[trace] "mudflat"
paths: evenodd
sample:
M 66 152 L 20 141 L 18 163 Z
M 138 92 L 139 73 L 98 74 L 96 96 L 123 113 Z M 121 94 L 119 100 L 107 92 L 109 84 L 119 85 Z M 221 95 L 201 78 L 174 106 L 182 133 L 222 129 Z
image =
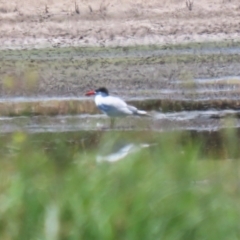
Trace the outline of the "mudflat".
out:
M 239 0 L 203 0 L 199 1 L 189 0 L 110 0 L 80 0 L 76 1 L 62 0 L 28 0 L 12 1 L 0 1 L 0 44 L 1 48 L 31 48 L 65 46 L 126 46 L 138 44 L 138 45 L 182 43 L 187 42 L 218 41 L 231 40 L 235 41 L 240 39 L 240 4 Z

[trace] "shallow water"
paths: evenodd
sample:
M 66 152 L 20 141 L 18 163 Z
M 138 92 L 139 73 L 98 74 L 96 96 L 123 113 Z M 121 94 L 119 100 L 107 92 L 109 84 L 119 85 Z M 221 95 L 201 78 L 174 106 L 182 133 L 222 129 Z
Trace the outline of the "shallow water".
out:
M 178 148 L 179 154 L 184 154 L 187 148 L 186 146 L 198 147 L 199 149 L 200 159 L 205 159 L 226 160 L 238 158 L 240 157 L 239 151 L 235 151 L 238 149 L 236 140 L 240 138 L 240 128 L 235 128 L 232 136 L 229 135 L 229 130 L 223 129 L 217 131 L 201 130 L 203 131 L 193 130 L 182 130 L 167 132 L 150 131 L 149 129 L 139 129 L 135 130 L 131 129 L 116 129 L 113 131 L 100 130 L 68 131 L 65 127 L 65 131 L 60 132 L 64 128 L 49 128 L 44 132 L 42 127 L 42 132 L 37 132 L 37 126 L 31 128 L 32 133 L 27 135 L 28 142 L 31 143 L 31 147 L 41 149 L 49 154 L 54 153 L 53 155 L 57 157 L 57 161 L 66 161 L 73 158 L 68 155 L 79 153 L 80 154 L 91 153 L 97 162 L 102 162 L 106 161 L 110 162 L 114 162 L 125 159 L 129 156 L 137 153 L 141 151 L 155 151 L 156 150 L 161 153 L 160 149 L 169 146 L 164 143 L 167 138 L 169 143 L 169 136 L 172 136 L 174 143 Z M 25 132 L 16 132 L 1 134 L 0 139 L 1 144 L 0 151 L 2 158 L 6 154 L 17 152 L 19 151 L 19 144 L 13 144 L 12 139 L 17 139 L 20 135 L 20 139 L 24 139 Z M 59 152 L 65 153 L 59 157 Z M 232 146 L 233 140 L 237 145 Z M 158 159 L 161 160 L 161 154 Z M 10 145 L 8 144 L 10 139 Z
M 12 150 L 4 145 L 6 141 L 4 139 L 17 133 L 27 134 L 36 147 L 50 152 L 57 152 L 59 147 L 67 146 L 66 151 L 65 162 L 70 154 L 76 150 L 81 154 L 89 151 L 94 153 L 95 159 L 98 163 L 106 161 L 111 162 L 122 160 L 141 151 L 152 151 L 161 148 L 161 142 L 167 137 L 172 134 L 177 134 L 178 139 L 178 143 L 184 150 L 186 143 L 199 146 L 202 159 L 210 158 L 219 159 L 234 159 L 238 157 L 238 151 L 233 152 L 229 146 L 230 142 L 226 134 L 229 130 L 234 129 L 234 143 L 240 136 L 240 110 L 216 110 L 212 109 L 207 111 L 185 111 L 161 113 L 152 111 L 152 117 L 148 117 L 144 118 L 136 117 L 121 118 L 116 120 L 114 128 L 110 128 L 109 118 L 104 115 L 100 114 L 61 115 L 57 116 L 40 116 L 0 117 L 0 130 L 1 134 L 0 138 L 1 144 L 0 151 L 3 155 Z
M 240 110 L 213 110 L 200 111 L 194 110 L 196 111 L 162 112 L 150 111 L 151 117 L 134 117 L 120 118 L 116 119 L 115 125 L 113 129 L 110 128 L 110 119 L 102 114 L 95 114 L 91 115 L 87 114 L 73 115 L 43 116 L 32 116 L 10 117 L 0 117 L 0 131 L 3 133 L 8 133 L 16 131 L 25 131 L 30 133 L 45 132 L 58 132 L 81 131 L 116 131 L 120 130 L 129 131 L 138 131 L 147 130 L 156 132 L 177 131 L 181 130 L 210 131 L 217 131 L 224 128 L 233 127 L 237 128 L 240 127 Z
M 240 122 L 240 48 L 238 43 L 227 46 L 202 45 L 188 46 L 148 47 L 96 48 L 92 49 L 74 48 L 10 51 L 10 50 L 1 51 L 1 64 L 0 75 L 2 79 L 0 91 L 0 131 L 4 136 L 16 132 L 27 132 L 36 140 L 40 135 L 51 136 L 49 141 L 54 141 L 56 136 L 60 137 L 67 136 L 65 141 L 76 142 L 79 148 L 100 150 L 103 137 L 109 134 L 116 137 L 116 149 L 110 159 L 117 159 L 120 155 L 124 157 L 143 148 L 146 150 L 159 145 L 156 139 L 165 134 L 179 132 L 186 136 L 189 141 L 199 141 L 211 152 L 216 152 L 221 155 L 221 148 L 225 140 L 221 132 L 227 129 L 235 129 L 239 133 Z M 107 86 L 113 94 L 124 98 L 128 103 L 148 111 L 153 116 L 149 118 L 133 118 L 117 119 L 114 129 L 109 128 L 109 119 L 98 112 L 94 104 L 93 99 L 84 97 L 85 91 L 100 86 Z M 99 155 L 98 160 L 101 161 L 109 155 Z M 71 140 L 76 134 L 75 140 Z

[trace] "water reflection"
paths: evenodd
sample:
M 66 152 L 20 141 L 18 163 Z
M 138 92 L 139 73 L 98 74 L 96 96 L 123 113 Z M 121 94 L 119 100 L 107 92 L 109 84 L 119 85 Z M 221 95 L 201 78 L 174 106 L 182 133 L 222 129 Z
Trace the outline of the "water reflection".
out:
M 104 149 L 100 150 L 100 151 L 96 156 L 96 160 L 98 163 L 103 162 L 115 162 L 123 159 L 130 155 L 139 151 L 144 148 L 150 148 L 148 147 L 156 145 L 156 144 L 141 143 L 143 144 L 128 143 L 121 140 L 120 142 L 119 140 L 114 143 L 113 147 L 105 146 Z
M 232 127 L 236 128 L 240 127 L 240 110 L 221 110 L 211 109 L 213 110 L 199 111 L 188 111 L 166 112 L 160 112 L 154 111 L 150 112 L 152 116 L 151 118 L 140 118 L 136 117 L 120 118 L 118 119 L 114 129 L 109 128 L 109 118 L 102 114 L 90 115 L 86 114 L 78 115 L 39 116 L 29 117 L 0 117 L 0 133 L 9 133 L 17 131 L 24 131 L 29 133 L 64 132 L 95 131 L 99 131 L 103 129 L 103 126 L 106 126 L 105 131 L 145 131 L 166 132 L 180 130 L 213 131 L 218 131 L 221 129 L 228 127 Z M 228 118 L 233 120 L 227 124 L 225 123 Z
M 161 162 L 165 148 L 176 146 L 173 150 L 175 155 L 187 154 L 187 151 L 183 152 L 186 146 L 198 146 L 199 159 L 240 159 L 240 153 L 238 145 L 238 140 L 240 136 L 240 128 L 228 128 L 217 131 L 199 131 L 191 130 L 164 132 L 148 131 L 150 130 L 140 131 L 131 130 L 127 131 L 118 130 L 112 131 L 92 131 L 58 132 L 53 132 L 35 133 L 29 134 L 23 131 L 20 135 L 15 133 L 0 134 L 0 153 L 3 159 L 7 156 L 13 155 L 21 149 L 19 143 L 19 135 L 28 150 L 29 148 L 38 150 L 41 149 L 46 155 L 50 155 L 51 159 L 55 159 L 56 163 L 69 163 L 70 159 L 74 159 L 75 155 L 81 157 L 90 154 L 93 159 L 98 163 L 105 162 L 115 162 L 130 157 L 134 157 L 134 154 L 152 154 L 157 153 Z M 13 144 L 13 140 L 17 140 L 17 144 Z

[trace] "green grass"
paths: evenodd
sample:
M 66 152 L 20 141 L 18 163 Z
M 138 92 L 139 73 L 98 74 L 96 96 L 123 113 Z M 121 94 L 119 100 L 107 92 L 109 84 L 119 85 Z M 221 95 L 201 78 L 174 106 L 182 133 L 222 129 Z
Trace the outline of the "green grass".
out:
M 157 147 L 134 153 L 122 161 L 112 164 L 105 163 L 97 164 L 95 160 L 96 146 L 103 146 L 103 140 L 113 141 L 122 136 L 118 134 L 107 134 L 103 137 L 92 135 L 80 136 L 84 139 L 88 136 L 87 149 L 76 132 L 65 136 L 58 134 L 41 134 L 36 137 L 22 133 L 16 133 L 1 137 L 0 186 L 0 233 L 1 239 L 29 239 L 33 240 L 48 239 L 72 239 L 167 239 L 172 240 L 185 239 L 207 239 L 212 240 L 229 239 L 233 240 L 240 238 L 239 223 L 240 219 L 239 163 L 237 159 L 230 161 L 215 158 L 206 156 L 203 160 L 203 145 L 197 141 L 190 141 L 188 134 L 174 133 L 162 134 L 154 139 L 158 143 Z M 224 135 L 227 142 L 225 146 L 231 152 L 235 136 L 231 131 L 227 131 Z M 142 136 L 137 133 L 127 136 L 128 140 L 139 140 Z M 71 141 L 67 140 L 72 135 Z

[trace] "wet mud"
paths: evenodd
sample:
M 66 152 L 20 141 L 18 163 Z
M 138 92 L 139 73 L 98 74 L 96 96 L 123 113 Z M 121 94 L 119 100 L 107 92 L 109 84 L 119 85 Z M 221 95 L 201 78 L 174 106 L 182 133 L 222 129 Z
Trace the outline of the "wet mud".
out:
M 184 98 L 200 99 L 205 98 L 220 98 L 237 97 L 239 93 L 240 85 L 236 76 L 240 76 L 240 53 L 238 44 L 234 47 L 225 48 L 225 53 L 218 47 L 209 47 L 205 43 L 202 48 L 200 47 L 196 50 L 191 45 L 181 46 L 186 48 L 178 51 L 178 46 L 163 50 L 162 47 L 153 46 L 147 47 L 103 48 L 65 48 L 38 50 L 23 50 L 15 51 L 5 50 L 0 53 L 1 57 L 0 62 L 1 67 L 0 72 L 1 79 L 0 90 L 1 97 L 34 97 L 38 96 L 43 97 L 79 97 L 83 96 L 86 90 L 103 86 L 107 86 L 113 94 L 120 95 L 127 98 L 132 97 L 171 98 L 169 99 Z

